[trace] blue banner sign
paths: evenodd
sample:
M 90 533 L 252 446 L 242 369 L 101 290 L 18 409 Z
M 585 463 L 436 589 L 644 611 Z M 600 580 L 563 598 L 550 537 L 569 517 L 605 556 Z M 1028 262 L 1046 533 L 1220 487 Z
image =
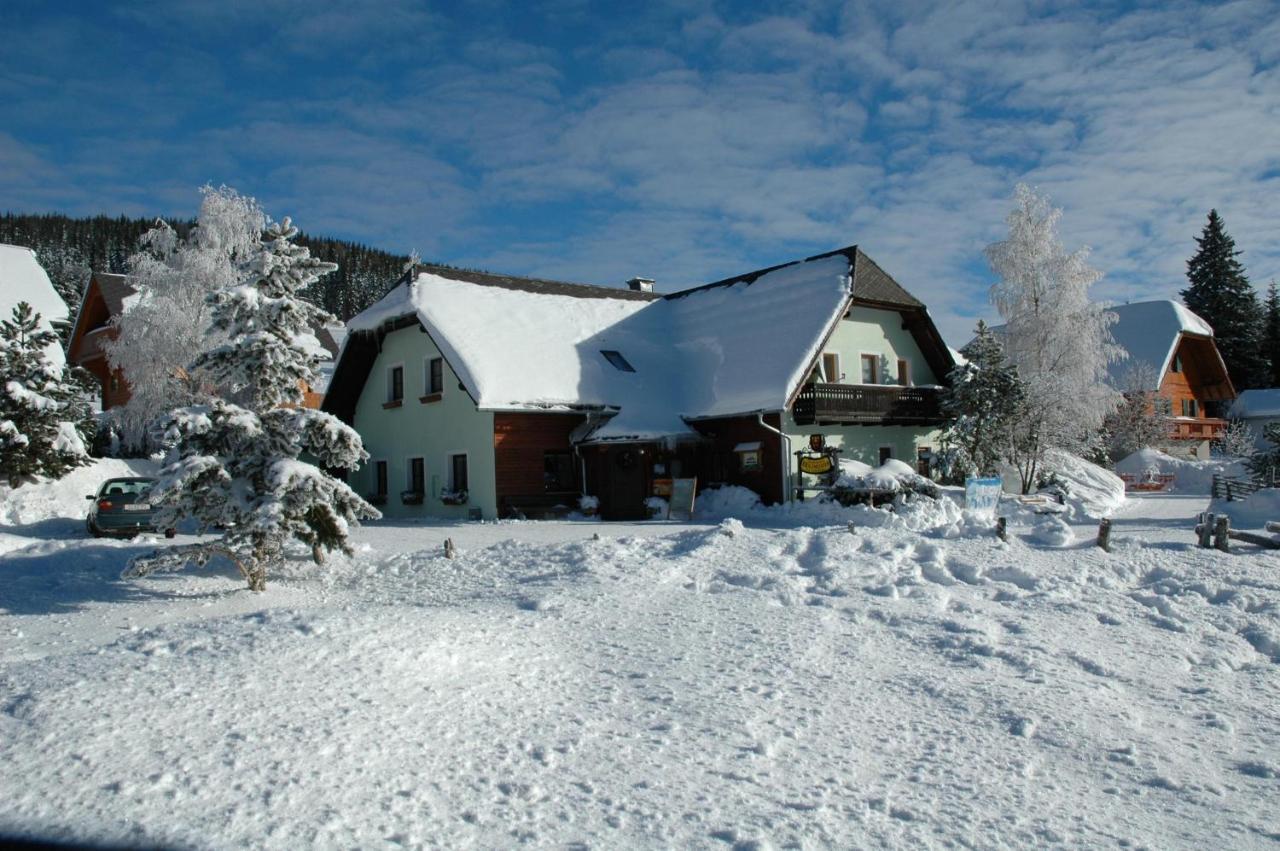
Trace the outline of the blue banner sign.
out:
M 966 478 L 965 485 L 965 508 L 970 511 L 994 516 L 1003 490 L 1002 480 L 998 477 L 982 478 Z

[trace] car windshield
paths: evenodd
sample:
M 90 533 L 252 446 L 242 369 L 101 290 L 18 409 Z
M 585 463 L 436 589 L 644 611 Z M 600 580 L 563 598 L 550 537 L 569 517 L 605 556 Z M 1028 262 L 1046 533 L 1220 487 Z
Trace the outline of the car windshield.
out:
M 100 496 L 112 496 L 139 495 L 147 493 L 156 482 L 150 479 L 123 479 L 121 480 L 111 480 L 105 483 L 100 492 Z

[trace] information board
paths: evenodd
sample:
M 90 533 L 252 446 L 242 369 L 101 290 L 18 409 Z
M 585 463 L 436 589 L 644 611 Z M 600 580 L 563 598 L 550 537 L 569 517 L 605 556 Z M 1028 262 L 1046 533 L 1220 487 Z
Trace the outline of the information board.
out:
M 672 480 L 668 517 L 674 520 L 692 520 L 696 489 L 696 478 L 677 478 Z
M 965 480 L 965 508 L 969 511 L 991 517 L 995 515 L 1003 489 L 1002 480 L 998 477 L 979 478 L 971 477 Z

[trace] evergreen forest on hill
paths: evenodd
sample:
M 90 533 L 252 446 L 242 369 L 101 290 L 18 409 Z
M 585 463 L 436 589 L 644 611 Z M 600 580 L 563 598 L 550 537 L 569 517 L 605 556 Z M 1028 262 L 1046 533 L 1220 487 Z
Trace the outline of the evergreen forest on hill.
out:
M 157 223 L 155 218 L 140 218 L 97 216 L 75 218 L 59 214 L 1 213 L 0 218 L 0 242 L 33 248 L 55 287 L 74 314 L 92 271 L 127 273 L 127 259 L 136 249 L 139 237 Z M 311 249 L 313 255 L 339 265 L 337 271 L 324 277 L 306 293 L 313 301 L 345 322 L 383 295 L 400 275 L 408 258 L 354 242 L 300 233 L 296 242 Z M 165 219 L 180 234 L 185 235 L 195 220 Z

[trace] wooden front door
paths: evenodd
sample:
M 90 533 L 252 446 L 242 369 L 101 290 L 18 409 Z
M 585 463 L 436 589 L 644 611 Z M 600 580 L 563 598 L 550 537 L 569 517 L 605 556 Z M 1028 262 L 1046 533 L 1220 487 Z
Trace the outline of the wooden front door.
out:
M 601 517 L 608 520 L 628 520 L 643 519 L 647 517 L 647 511 L 644 503 L 647 496 L 645 468 L 647 457 L 634 445 L 609 447 L 605 453 L 601 494 Z

